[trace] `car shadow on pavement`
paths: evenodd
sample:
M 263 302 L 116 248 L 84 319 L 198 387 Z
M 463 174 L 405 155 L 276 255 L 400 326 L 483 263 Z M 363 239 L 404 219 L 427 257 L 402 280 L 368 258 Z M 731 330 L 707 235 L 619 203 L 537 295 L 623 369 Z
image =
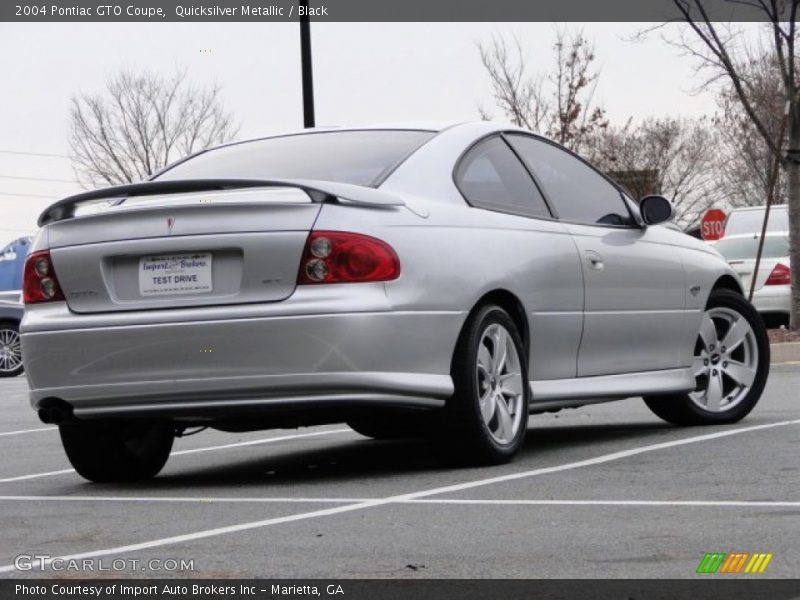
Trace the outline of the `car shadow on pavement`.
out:
M 343 483 L 368 477 L 391 477 L 398 474 L 445 471 L 474 468 L 462 465 L 440 446 L 422 441 L 380 441 L 364 438 L 338 441 L 332 439 L 314 440 L 314 448 L 298 448 L 252 447 L 252 457 L 244 459 L 231 457 L 226 461 L 221 454 L 214 465 L 183 467 L 178 470 L 167 469 L 156 479 L 140 486 L 150 488 L 156 487 L 164 489 L 197 486 L 255 486 L 339 481 Z M 676 429 L 666 424 L 654 422 L 636 422 L 621 424 L 593 424 L 529 428 L 527 442 L 513 464 L 518 465 L 526 461 L 531 465 L 555 455 L 562 455 L 565 449 L 579 449 L 597 445 L 599 453 L 604 442 L 614 442 L 662 436 Z

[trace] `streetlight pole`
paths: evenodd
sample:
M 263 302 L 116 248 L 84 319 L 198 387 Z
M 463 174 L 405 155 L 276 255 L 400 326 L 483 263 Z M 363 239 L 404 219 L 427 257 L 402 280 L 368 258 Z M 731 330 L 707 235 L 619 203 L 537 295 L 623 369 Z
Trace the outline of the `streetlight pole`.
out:
M 302 0 L 298 3 L 303 10 L 300 19 L 301 63 L 302 75 L 304 128 L 313 128 L 315 124 L 313 84 L 313 75 L 310 32 L 310 23 L 308 13 L 308 0 Z

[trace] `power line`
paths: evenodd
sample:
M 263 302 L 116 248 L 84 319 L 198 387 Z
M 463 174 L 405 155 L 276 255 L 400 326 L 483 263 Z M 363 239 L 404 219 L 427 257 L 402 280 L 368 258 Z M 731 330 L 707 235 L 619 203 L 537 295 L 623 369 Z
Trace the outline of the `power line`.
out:
M 69 179 L 45 178 L 24 176 L 0 175 L 0 178 L 11 179 L 15 179 L 35 181 L 51 182 L 64 183 L 81 183 L 77 180 Z
M 21 151 L 7 150 L 0 150 L 0 154 L 10 154 L 15 155 L 34 156 L 45 157 L 64 158 L 69 159 L 70 157 L 66 155 L 50 153 L 42 153 Z
M 0 195 L 4 196 L 29 197 L 35 197 L 49 199 L 54 199 L 58 196 L 48 195 L 34 194 L 20 193 L 4 192 L 0 192 Z

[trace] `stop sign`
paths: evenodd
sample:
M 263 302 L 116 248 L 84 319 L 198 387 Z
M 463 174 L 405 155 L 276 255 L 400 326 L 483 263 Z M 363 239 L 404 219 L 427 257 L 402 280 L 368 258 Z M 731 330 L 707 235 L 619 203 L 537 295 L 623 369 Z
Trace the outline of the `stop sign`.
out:
M 712 208 L 707 211 L 702 218 L 701 223 L 701 235 L 704 240 L 709 241 L 719 240 L 724 235 L 724 226 L 726 215 L 724 211 L 720 209 Z

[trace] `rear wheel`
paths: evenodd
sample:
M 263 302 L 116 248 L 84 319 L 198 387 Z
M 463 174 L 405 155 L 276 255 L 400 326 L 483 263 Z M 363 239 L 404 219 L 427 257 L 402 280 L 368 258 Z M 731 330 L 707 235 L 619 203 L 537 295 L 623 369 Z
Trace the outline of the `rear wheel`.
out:
M 23 367 L 20 336 L 19 333 L 19 323 L 11 321 L 0 321 L 0 377 L 15 377 L 23 372 Z
M 646 397 L 645 402 L 656 415 L 671 423 L 682 425 L 721 424 L 737 422 L 746 416 L 758 402 L 765 386 L 770 363 L 768 338 L 764 324 L 759 314 L 747 300 L 739 294 L 725 289 L 712 292 L 704 314 L 694 353 L 693 372 L 696 382 L 695 390 L 688 393 Z
M 469 319 L 459 339 L 454 356 L 451 374 L 455 385 L 455 393 L 448 403 L 446 414 L 446 425 L 452 450 L 458 457 L 482 464 L 495 464 L 510 461 L 523 445 L 527 428 L 530 395 L 527 377 L 527 362 L 523 345 L 518 331 L 513 321 L 503 309 L 493 304 L 480 309 Z
M 64 424 L 59 426 L 63 446 L 70 462 L 77 472 L 86 479 L 96 482 L 118 482 L 139 481 L 152 478 L 162 469 L 169 456 L 174 439 L 174 431 L 171 425 L 163 423 L 135 422 L 99 422 L 92 422 Z

